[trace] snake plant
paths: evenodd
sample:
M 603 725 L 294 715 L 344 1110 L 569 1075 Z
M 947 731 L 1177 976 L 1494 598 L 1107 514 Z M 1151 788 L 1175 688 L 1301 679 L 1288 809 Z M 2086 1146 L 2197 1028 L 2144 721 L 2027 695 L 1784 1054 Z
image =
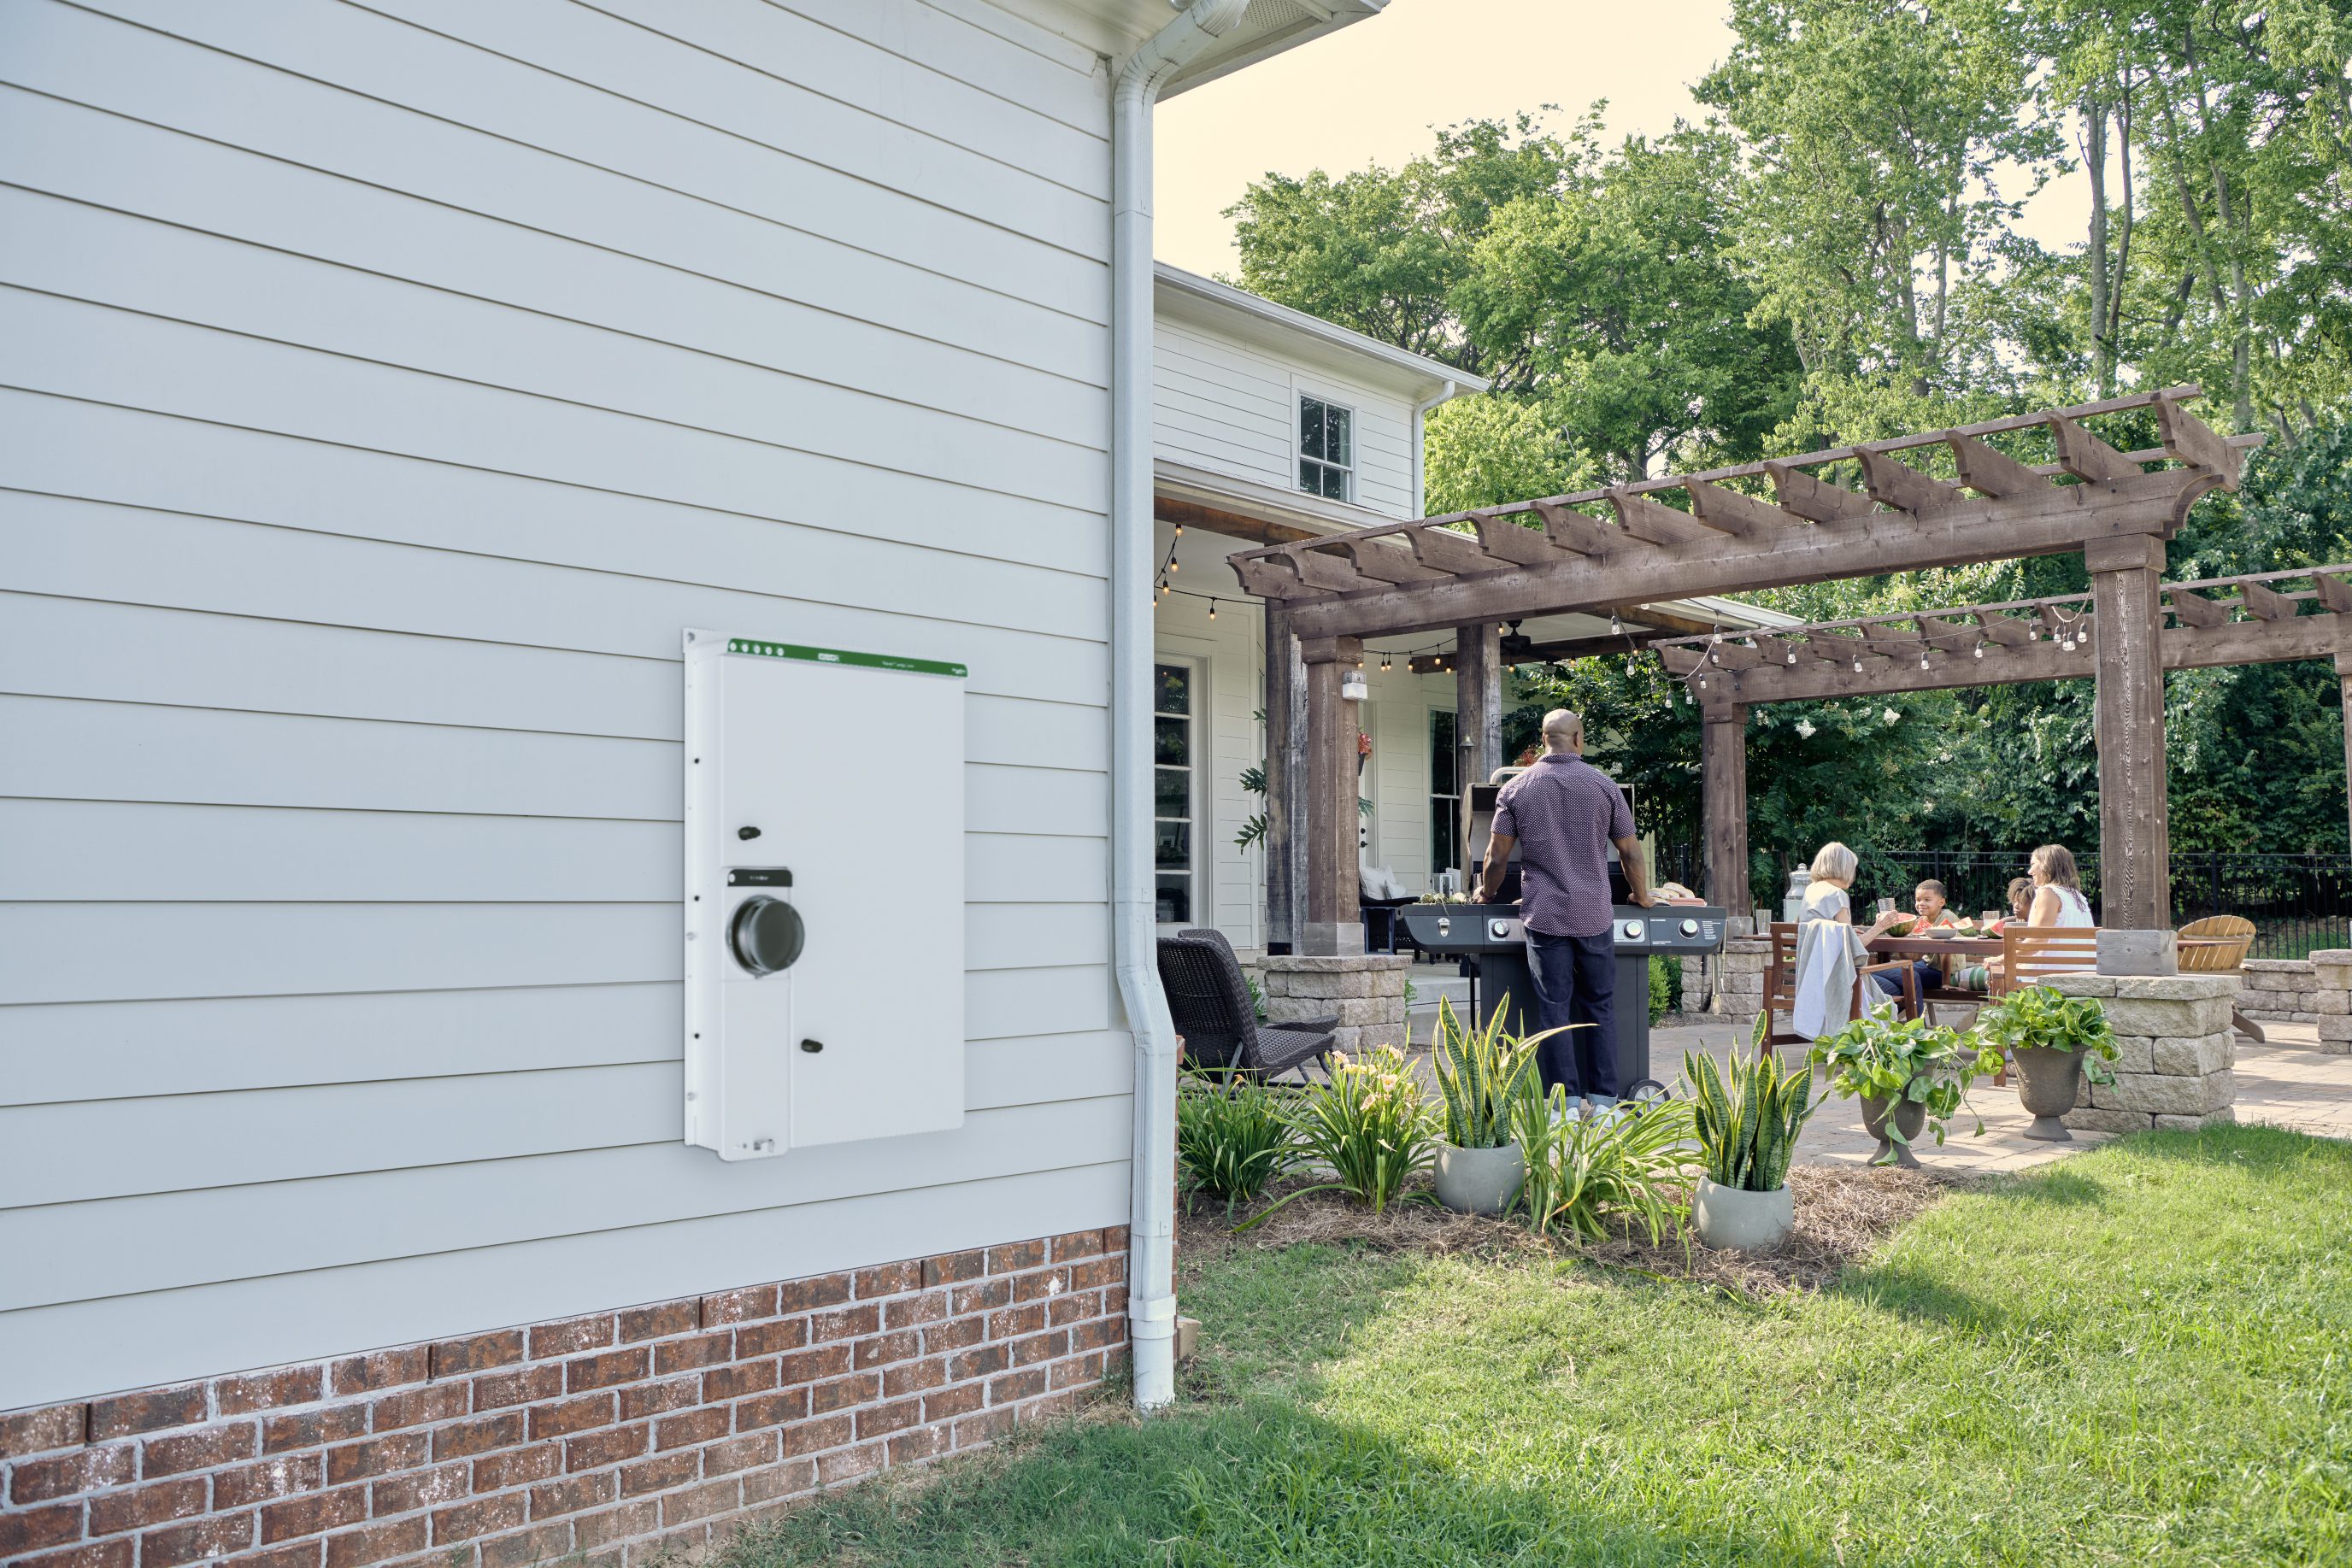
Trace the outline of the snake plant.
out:
M 1734 1051 L 1720 1072 L 1708 1054 L 1686 1051 L 1683 1071 L 1690 1091 L 1696 1134 L 1707 1176 L 1719 1186 L 1743 1191 L 1769 1192 L 1783 1186 L 1798 1134 L 1820 1103 L 1810 1096 L 1811 1066 L 1800 1065 L 1782 1077 L 1768 1056 L 1759 1051 L 1745 1058 Z
M 1454 1146 L 1467 1149 L 1500 1148 L 1511 1143 L 1510 1107 L 1535 1071 L 1536 1044 L 1558 1030 L 1523 1038 L 1507 1032 L 1504 1009 L 1497 1009 L 1485 1025 L 1473 1029 L 1461 1024 L 1447 999 L 1441 998 L 1433 1039 L 1433 1064 L 1444 1103 L 1445 1138 Z

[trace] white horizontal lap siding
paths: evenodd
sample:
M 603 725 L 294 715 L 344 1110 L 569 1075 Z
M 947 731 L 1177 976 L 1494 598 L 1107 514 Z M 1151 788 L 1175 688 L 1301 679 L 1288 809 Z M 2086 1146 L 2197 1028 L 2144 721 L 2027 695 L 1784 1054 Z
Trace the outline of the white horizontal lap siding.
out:
M 1130 1065 L 1107 964 L 1108 92 L 1097 61 L 1014 18 L 901 1 L 572 5 L 27 3 L 0 11 L 0 1256 L 51 1256 L 58 1267 L 0 1284 L 0 1409 L 1120 1220 Z M 967 1123 L 961 1131 L 726 1166 L 678 1142 L 680 629 L 694 624 L 968 664 L 965 760 L 929 759 L 922 735 L 846 770 L 937 766 L 965 800 Z
M 1294 486 L 1295 420 L 1287 367 L 1244 345 L 1192 327 L 1161 322 L 1155 331 L 1155 444 L 1160 455 L 1217 472 L 1286 487 Z

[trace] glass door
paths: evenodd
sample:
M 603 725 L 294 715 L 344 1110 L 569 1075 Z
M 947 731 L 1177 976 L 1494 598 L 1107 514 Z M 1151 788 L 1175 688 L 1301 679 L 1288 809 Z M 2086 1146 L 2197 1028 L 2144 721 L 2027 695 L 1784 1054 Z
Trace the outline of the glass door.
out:
M 1154 747 L 1156 921 L 1162 925 L 1196 925 L 1193 905 L 1195 883 L 1195 682 L 1193 669 L 1184 664 L 1155 664 L 1155 743 Z

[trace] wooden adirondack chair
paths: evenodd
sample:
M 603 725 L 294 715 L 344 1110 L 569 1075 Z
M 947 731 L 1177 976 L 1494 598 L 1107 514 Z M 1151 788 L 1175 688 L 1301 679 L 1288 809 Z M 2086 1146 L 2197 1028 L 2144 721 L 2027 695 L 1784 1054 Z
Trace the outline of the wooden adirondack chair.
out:
M 2257 930 L 2252 922 L 2242 916 L 2221 914 L 2191 922 L 2179 930 L 2178 937 L 2217 939 L 2179 949 L 2179 967 L 2183 973 L 2241 973 Z M 2266 1043 L 2266 1038 L 2258 1024 L 2248 1019 L 2232 1004 L 2232 1027 L 2258 1043 Z

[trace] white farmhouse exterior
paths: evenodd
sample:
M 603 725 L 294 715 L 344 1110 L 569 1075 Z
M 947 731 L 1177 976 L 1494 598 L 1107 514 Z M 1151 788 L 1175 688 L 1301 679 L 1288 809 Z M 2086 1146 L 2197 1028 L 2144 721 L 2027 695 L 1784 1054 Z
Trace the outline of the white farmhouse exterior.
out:
M 1073 1399 L 1135 1341 L 1139 1393 L 1167 1388 L 1170 1035 L 1148 992 L 1150 871 L 1149 772 L 1120 762 L 1150 731 L 1147 525 L 1121 488 L 1149 330 L 1149 102 L 1378 11 L 1377 0 L 389 0 L 16 1 L 0 19 L 0 1556 L 48 1568 L 147 1568 L 265 1553 L 273 1568 L 408 1560 L 503 1565 L 680 1547 L 815 1488 L 979 1442 Z M 682 634 L 697 627 L 759 652 L 805 645 L 963 672 L 963 736 L 803 737 L 838 769 L 822 832 L 889 848 L 860 777 L 921 768 L 961 812 L 961 1125 L 729 1159 L 685 1141 L 681 954 L 699 918 L 680 883 L 690 798 Z M 1402 413 L 1367 435 L 1361 496 L 1394 516 L 1410 506 Z
M 1265 759 L 1265 621 L 1257 601 L 1241 594 L 1225 556 L 1269 538 L 1330 535 L 1424 516 L 1421 462 L 1423 415 L 1451 397 L 1486 391 L 1485 380 L 1162 262 L 1156 269 L 1154 468 L 1160 569 L 1155 644 L 1160 674 L 1157 918 L 1163 926 L 1213 925 L 1245 953 L 1268 944 L 1265 848 L 1236 843 L 1265 806 L 1242 778 Z M 1363 863 L 1389 871 L 1404 892 L 1419 894 L 1457 862 L 1459 781 L 1466 772 L 1455 674 L 1412 669 L 1451 658 L 1457 637 L 1448 632 L 1368 644 L 1360 725 L 1369 747 L 1359 788 L 1365 801 Z M 1627 610 L 1621 627 L 1748 628 L 1787 618 L 1735 601 L 1704 599 Z M 1606 638 L 1608 618 L 1565 614 L 1519 628 L 1542 645 Z M 1344 462 L 1331 462 L 1333 429 L 1345 433 Z

